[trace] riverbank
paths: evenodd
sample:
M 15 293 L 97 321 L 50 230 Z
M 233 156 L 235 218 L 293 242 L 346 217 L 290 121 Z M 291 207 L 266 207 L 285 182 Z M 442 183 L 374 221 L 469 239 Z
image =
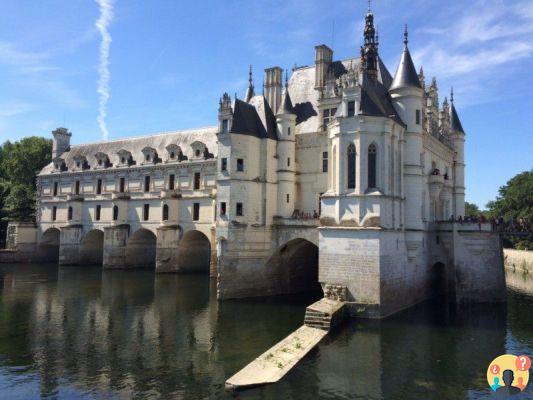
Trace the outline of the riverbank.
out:
M 509 249 L 504 249 L 504 264 L 506 269 L 514 271 L 528 274 L 533 272 L 533 251 L 529 251 Z

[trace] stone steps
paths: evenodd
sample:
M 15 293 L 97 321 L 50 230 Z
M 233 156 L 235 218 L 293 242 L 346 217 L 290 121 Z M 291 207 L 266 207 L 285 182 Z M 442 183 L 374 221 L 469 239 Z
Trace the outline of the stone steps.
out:
M 307 307 L 305 315 L 304 324 L 310 327 L 328 331 L 330 331 L 333 326 L 341 320 L 344 307 L 344 302 L 327 299 L 321 299 L 321 300 L 308 307 Z

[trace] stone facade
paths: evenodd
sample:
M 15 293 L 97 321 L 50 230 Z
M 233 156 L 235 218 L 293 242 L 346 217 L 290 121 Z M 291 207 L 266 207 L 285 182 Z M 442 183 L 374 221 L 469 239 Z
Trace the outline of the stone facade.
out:
M 409 52 L 407 33 L 398 69 L 393 78 L 379 56 L 372 12 L 367 13 L 361 57 L 335 62 L 332 50 L 323 44 L 315 49 L 315 65 L 294 68 L 283 86 L 283 71 L 278 67 L 265 69 L 264 94 L 256 96 L 252 75 L 244 101 L 224 94 L 219 103 L 217 125 L 210 128 L 90 144 L 70 146 L 71 133 L 62 127 L 54 132 L 54 160 L 38 176 L 38 218 L 36 240 L 39 246 L 58 247 L 60 264 L 102 263 L 104 268 L 152 267 L 158 272 L 208 272 L 218 279 L 218 299 L 293 293 L 322 286 L 327 297 L 346 300 L 351 313 L 375 317 L 387 316 L 434 295 L 441 287 L 456 302 L 501 300 L 504 281 L 499 236 L 483 229 L 443 222 L 464 215 L 464 132 L 452 99 L 439 103 L 436 79 L 428 86 L 422 71 L 416 72 Z

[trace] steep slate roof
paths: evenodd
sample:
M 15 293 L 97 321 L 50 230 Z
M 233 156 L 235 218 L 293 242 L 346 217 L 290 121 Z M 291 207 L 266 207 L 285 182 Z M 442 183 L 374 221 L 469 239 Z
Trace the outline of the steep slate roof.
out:
M 318 111 L 318 100 L 319 94 L 315 87 L 315 66 L 297 68 L 289 81 L 289 91 L 293 104 L 294 111 L 297 116 L 297 129 L 299 133 L 307 133 L 319 131 L 321 124 Z M 395 112 L 393 105 L 387 90 L 392 81 L 392 77 L 384 64 L 380 58 L 378 68 L 378 79 L 379 85 L 373 85 L 365 84 L 363 78 L 363 95 L 361 107 L 364 115 L 392 117 L 397 123 L 404 124 Z M 332 66 L 336 79 L 345 74 L 351 66 L 359 70 L 360 58 L 355 58 L 346 60 L 333 62 Z
M 294 114 L 294 110 L 292 102 L 288 90 L 285 90 L 282 101 L 278 109 L 277 114 L 277 115 L 288 114 Z
M 389 90 L 392 90 L 405 87 L 413 87 L 420 88 L 422 87 L 408 48 L 406 44 L 403 52 L 395 75 L 392 83 Z
M 235 100 L 233 107 L 233 119 L 231 133 L 235 133 L 253 136 L 261 139 L 266 138 L 277 140 L 276 125 L 276 120 L 274 115 L 265 98 L 262 96 L 255 96 L 247 103 L 239 99 Z
M 452 101 L 451 108 L 451 117 L 450 126 L 453 131 L 462 132 L 460 133 L 465 133 L 463 129 L 462 125 L 457 113 L 454 105 Z
M 393 105 L 391 97 L 385 86 L 380 81 L 376 82 L 371 79 L 365 74 L 363 74 L 360 109 L 360 114 L 364 115 L 384 117 L 392 118 L 396 122 L 402 126 L 406 126 L 397 113 Z
M 167 152 L 166 147 L 171 144 L 175 144 L 181 147 L 184 155 L 188 156 L 189 159 L 193 157 L 193 152 L 190 145 L 197 141 L 204 143 L 208 149 L 208 151 L 216 157 L 218 152 L 217 139 L 218 127 L 209 127 L 192 130 L 168 132 L 154 135 L 129 138 L 71 146 L 70 150 L 59 156 L 65 160 L 65 164 L 68 170 L 73 170 L 75 166 L 75 157 L 80 156 L 85 156 L 91 169 L 97 163 L 95 155 L 100 152 L 108 155 L 111 163 L 115 166 L 118 164 L 119 160 L 118 152 L 123 149 L 132 153 L 133 160 L 137 162 L 137 167 L 145 159 L 142 150 L 146 147 L 154 148 L 157 152 L 159 158 L 166 159 Z M 40 175 L 44 175 L 50 173 L 54 170 L 52 162 L 40 171 Z

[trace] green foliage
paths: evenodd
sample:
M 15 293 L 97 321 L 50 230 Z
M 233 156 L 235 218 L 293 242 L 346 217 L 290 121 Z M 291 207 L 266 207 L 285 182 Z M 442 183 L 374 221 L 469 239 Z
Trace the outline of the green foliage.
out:
M 51 140 L 39 137 L 28 137 L 13 143 L 9 141 L 5 142 L 0 148 L 0 218 L 4 220 L 33 220 L 35 215 L 36 177 L 42 168 L 51 162 L 52 142 Z
M 465 202 L 465 216 L 477 216 L 483 213 L 481 211 L 479 208 L 476 204 L 467 202 Z
M 530 230 L 533 223 L 533 170 L 529 170 L 521 173 L 515 176 L 499 189 L 499 194 L 495 200 L 487 204 L 488 211 L 487 216 L 497 218 L 502 216 L 506 223 L 520 221 L 521 219 L 527 221 Z M 507 235 L 504 238 L 504 247 L 513 247 L 517 249 L 533 249 L 533 239 L 526 237 L 518 237 Z

